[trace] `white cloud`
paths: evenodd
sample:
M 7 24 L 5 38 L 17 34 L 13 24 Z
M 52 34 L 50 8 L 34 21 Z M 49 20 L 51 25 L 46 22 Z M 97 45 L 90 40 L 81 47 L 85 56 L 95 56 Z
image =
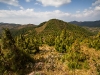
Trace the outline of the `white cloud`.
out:
M 26 2 L 30 2 L 32 0 L 26 0 Z
M 100 5 L 100 0 L 97 0 L 93 3 L 92 4 L 93 6 Z
M 71 2 L 71 0 L 37 0 L 37 1 L 42 3 L 44 7 L 45 6 L 53 6 L 58 7 L 62 5 L 67 4 Z
M 24 9 L 21 5 L 20 8 L 21 9 L 23 10 Z
M 15 6 L 19 6 L 18 1 L 19 0 L 0 0 L 0 2 L 11 5 Z
M 100 16 L 100 11 L 96 10 L 96 8 L 92 9 L 86 9 L 81 13 L 76 13 L 74 14 L 60 11 L 60 10 L 49 11 L 39 12 L 34 11 L 34 9 L 25 9 L 21 10 L 23 9 L 17 10 L 0 10 L 0 22 L 16 23 L 19 23 L 24 24 L 29 23 L 38 24 L 44 21 L 46 21 L 50 19 L 55 18 L 60 19 L 66 21 L 74 21 L 72 20 L 82 21 L 89 20 L 87 21 L 92 20 L 96 20 L 100 19 L 99 14 Z
M 83 13 L 84 17 L 90 17 L 90 18 L 94 15 L 96 11 L 91 10 L 87 10 Z
M 100 10 L 100 6 L 96 6 L 95 9 L 96 10 Z
M 24 10 L 0 10 L 0 21 L 3 22 L 9 22 L 7 23 L 12 22 L 19 23 L 23 24 L 28 23 L 40 24 L 38 23 L 48 20 L 52 18 L 57 18 L 61 19 L 61 18 L 70 16 L 70 14 L 68 13 L 61 12 L 60 10 L 56 10 L 51 12 L 48 11 L 44 12 L 35 12 L 34 9 L 28 9 Z

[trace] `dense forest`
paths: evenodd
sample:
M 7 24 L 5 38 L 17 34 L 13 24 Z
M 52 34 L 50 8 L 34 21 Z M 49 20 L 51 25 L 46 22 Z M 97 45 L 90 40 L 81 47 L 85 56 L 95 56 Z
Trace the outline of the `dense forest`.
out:
M 89 30 L 77 25 L 75 25 L 65 22 L 61 20 L 55 19 L 51 19 L 50 21 L 44 22 L 37 26 L 33 26 L 31 25 L 27 27 L 27 26 L 20 29 L 13 29 L 11 30 L 7 28 L 2 28 L 2 33 L 0 37 L 0 75 L 100 75 L 100 32 L 98 32 L 94 33 Z

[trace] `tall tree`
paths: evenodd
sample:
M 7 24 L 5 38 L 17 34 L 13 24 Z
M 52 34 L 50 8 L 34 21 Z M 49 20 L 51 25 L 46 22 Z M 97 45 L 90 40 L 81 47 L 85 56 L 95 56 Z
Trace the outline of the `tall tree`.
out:
M 27 68 L 27 65 L 29 65 L 29 63 L 33 63 L 33 59 L 27 54 L 21 50 L 18 50 L 20 49 L 16 47 L 15 42 L 9 30 L 10 29 L 3 29 L 2 39 L 2 43 L 1 48 L 4 55 L 3 55 L 2 59 L 5 59 L 1 61 L 5 62 L 3 63 L 5 64 L 1 63 L 0 63 L 3 67 L 4 68 L 3 71 L 8 73 L 5 74 L 9 74 L 9 71 L 14 73 L 17 72 L 15 73 L 20 73 L 21 70 L 22 71 Z M 21 73 L 24 74 L 22 72 Z

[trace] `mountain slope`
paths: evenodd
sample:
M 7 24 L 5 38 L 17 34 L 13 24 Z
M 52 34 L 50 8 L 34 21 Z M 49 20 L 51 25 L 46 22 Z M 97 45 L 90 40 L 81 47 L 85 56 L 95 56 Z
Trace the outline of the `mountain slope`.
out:
M 56 19 L 52 19 L 46 22 L 42 25 L 41 25 L 35 29 L 37 33 L 43 34 L 44 35 L 48 35 L 52 34 L 56 35 L 60 34 L 63 29 L 65 29 L 69 32 L 73 32 L 79 34 L 88 35 L 92 34 L 90 32 L 83 28 L 79 26 L 68 23 L 61 20 Z

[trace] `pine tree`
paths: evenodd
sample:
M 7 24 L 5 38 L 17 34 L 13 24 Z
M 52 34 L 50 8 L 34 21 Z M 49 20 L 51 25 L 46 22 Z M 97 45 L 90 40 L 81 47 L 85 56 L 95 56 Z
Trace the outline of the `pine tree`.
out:
M 67 47 L 65 46 L 67 46 L 66 41 L 66 30 L 63 30 L 60 35 L 61 36 L 57 36 L 57 38 L 55 40 L 55 49 L 59 52 L 63 53 L 66 52 L 67 48 L 66 50 Z
M 16 73 L 14 72 L 20 73 L 20 71 L 22 71 L 28 67 L 26 66 L 30 64 L 28 63 L 33 63 L 33 59 L 27 54 L 21 50 L 18 50 L 20 49 L 16 47 L 15 42 L 12 36 L 11 35 L 10 31 L 8 30 L 10 29 L 3 29 L 2 39 L 2 43 L 1 48 L 3 53 L 4 51 L 3 55 L 4 54 L 2 57 L 2 62 L 4 62 L 4 64 L 0 63 L 1 67 L 2 65 L 4 69 L 3 68 L 3 72 L 5 72 L 5 74 L 9 74 L 9 72 Z
M 3 45 L 2 43 L 2 45 L 5 50 L 6 48 L 9 49 L 13 50 L 14 49 L 11 49 L 15 47 L 15 42 L 12 36 L 11 35 L 10 31 L 8 30 L 10 29 L 3 29 L 2 40 Z M 15 49 L 16 49 L 17 48 L 15 48 Z

